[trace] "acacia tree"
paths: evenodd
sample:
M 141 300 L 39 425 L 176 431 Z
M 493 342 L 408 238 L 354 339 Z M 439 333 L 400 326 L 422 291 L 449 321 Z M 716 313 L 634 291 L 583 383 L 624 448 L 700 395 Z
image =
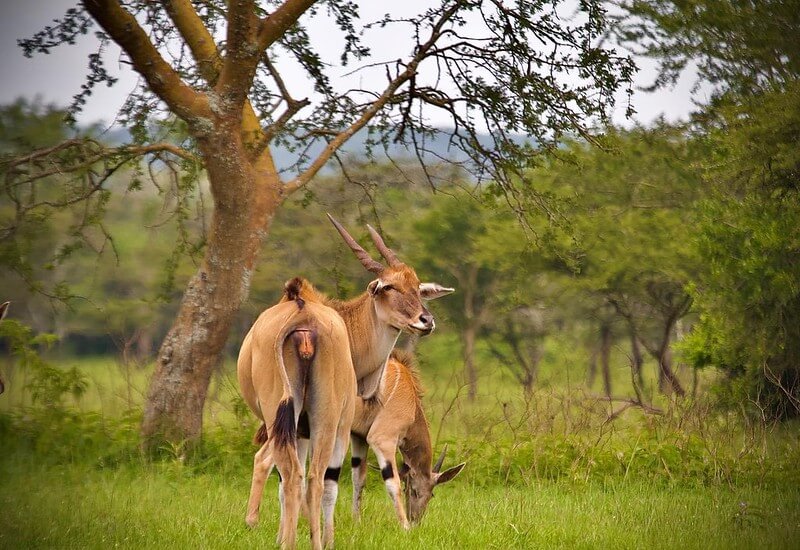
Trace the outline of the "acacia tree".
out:
M 251 274 L 274 213 L 288 196 L 304 187 L 353 135 L 363 129 L 368 132 L 367 150 L 395 141 L 412 147 L 423 158 L 426 137 L 436 130 L 428 122 L 432 110 L 446 115 L 452 124 L 451 145 L 467 154 L 474 172 L 492 183 L 520 213 L 529 199 L 543 205 L 543 199 L 520 176 L 536 156 L 531 146 L 513 139 L 516 132 L 534 137 L 541 151 L 553 147 L 564 134 L 589 135 L 588 126 L 606 121 L 616 92 L 629 84 L 634 64 L 604 43 L 605 19 L 601 1 L 591 0 L 565 8 L 560 2 L 444 0 L 416 15 L 389 16 L 362 24 L 354 1 L 163 0 L 85 0 L 52 25 L 21 44 L 27 53 L 45 52 L 95 28 L 100 50 L 90 57 L 90 74 L 72 109 L 79 109 L 96 85 L 115 81 L 103 65 L 105 46 L 113 40 L 142 79 L 119 115 L 131 128 L 132 142 L 116 149 L 77 138 L 7 165 L 6 174 L 20 184 L 11 186 L 19 212 L 32 212 L 38 204 L 33 193 L 25 194 L 25 184 L 48 174 L 47 166 L 80 174 L 84 201 L 104 191 L 105 175 L 145 155 L 204 169 L 213 199 L 213 214 L 202 247 L 202 258 L 185 291 L 177 318 L 163 341 L 146 400 L 142 430 L 145 441 L 196 439 L 201 431 L 202 411 L 213 366 L 218 363 L 234 315 L 249 292 Z M 390 61 L 371 58 L 365 39 L 388 27 L 402 27 L 412 39 L 410 50 L 393 53 Z M 326 12 L 340 32 L 341 57 L 336 63 L 321 53 L 326 46 L 309 32 L 308 22 Z M 177 142 L 153 131 L 152 119 L 167 114 L 187 137 Z M 297 152 L 297 162 L 285 172 L 276 167 L 272 151 L 279 144 Z M 338 87 L 329 76 L 352 62 L 359 64 L 350 83 Z M 284 78 L 288 67 L 300 67 L 308 78 L 300 84 Z M 488 130 L 490 143 L 478 138 Z

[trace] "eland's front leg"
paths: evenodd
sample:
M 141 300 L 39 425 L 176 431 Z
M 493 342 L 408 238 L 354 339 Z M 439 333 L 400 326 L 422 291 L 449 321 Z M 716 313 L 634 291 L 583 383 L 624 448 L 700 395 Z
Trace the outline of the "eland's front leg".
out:
M 407 517 L 402 499 L 402 487 L 398 469 L 396 463 L 396 442 L 383 440 L 374 441 L 370 441 L 370 445 L 375 453 L 381 468 L 381 474 L 385 484 L 386 489 L 393 502 L 397 517 L 404 529 L 409 529 L 410 525 Z

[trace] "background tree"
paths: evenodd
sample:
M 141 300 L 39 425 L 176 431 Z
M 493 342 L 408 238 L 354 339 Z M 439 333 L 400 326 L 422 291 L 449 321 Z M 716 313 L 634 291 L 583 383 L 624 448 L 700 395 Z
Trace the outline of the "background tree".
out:
M 483 277 L 491 283 L 481 290 L 485 302 L 481 335 L 493 357 L 511 373 L 527 395 L 531 394 L 538 379 L 539 364 L 543 356 L 546 337 L 551 334 L 563 311 L 558 296 L 564 289 L 558 284 L 561 273 L 544 251 L 551 244 L 550 237 L 540 230 L 541 223 L 535 227 L 537 240 L 528 239 L 519 223 L 497 198 L 490 195 L 481 202 L 483 228 L 474 234 L 475 259 L 486 273 Z
M 693 245 L 700 269 L 691 289 L 702 315 L 686 346 L 691 360 L 697 367 L 715 366 L 728 374 L 724 397 L 728 404 L 745 407 L 757 415 L 772 418 L 794 417 L 800 412 L 800 284 L 800 246 L 797 229 L 800 219 L 800 157 L 796 145 L 800 139 L 800 83 L 795 82 L 781 91 L 770 91 L 719 111 L 720 127 L 707 135 L 716 155 L 707 163 L 706 176 L 715 193 L 697 208 L 698 235 Z
M 800 22 L 800 13 L 796 0 L 771 0 L 756 2 L 742 2 L 727 0 L 702 0 L 690 2 L 667 0 L 622 0 L 619 4 L 625 12 L 614 30 L 621 41 L 639 53 L 656 59 L 660 66 L 654 87 L 671 85 L 677 82 L 687 67 L 696 66 L 698 82 L 710 83 L 714 88 L 714 97 L 717 101 L 726 94 L 747 95 L 797 79 L 800 74 L 800 52 L 797 47 L 796 37 Z
M 577 276 L 566 284 L 574 284 L 583 292 L 585 300 L 596 303 L 593 315 L 597 323 L 597 340 L 601 356 L 606 356 L 613 331 L 630 339 L 634 370 L 641 364 L 639 343 L 658 361 L 661 391 L 683 394 L 684 390 L 673 370 L 670 350 L 676 322 L 687 313 L 691 302 L 684 288 L 694 272 L 685 244 L 691 233 L 691 205 L 704 194 L 695 164 L 701 150 L 691 144 L 682 130 L 659 125 L 652 129 L 635 129 L 631 131 L 609 131 L 606 138 L 614 154 L 593 151 L 581 143 L 573 143 L 566 153 L 571 162 L 551 166 L 536 173 L 544 187 L 552 189 L 566 199 L 565 214 L 571 221 L 577 240 L 571 253 L 577 260 Z M 640 380 L 636 372 L 633 380 Z
M 429 208 L 423 217 L 414 223 L 413 228 L 418 244 L 414 253 L 415 263 L 422 272 L 434 274 L 442 280 L 454 280 L 459 296 L 440 306 L 447 309 L 449 318 L 461 332 L 464 373 L 468 388 L 468 397 L 474 401 L 477 392 L 478 376 L 475 361 L 475 348 L 480 331 L 492 316 L 493 294 L 495 290 L 498 271 L 484 261 L 487 256 L 481 249 L 485 242 L 482 238 L 485 233 L 487 220 L 490 213 L 477 199 L 464 190 L 456 190 L 453 194 L 442 198 Z
M 424 151 L 424 137 L 434 131 L 425 118 L 430 109 L 446 114 L 454 126 L 452 145 L 467 153 L 477 174 L 489 176 L 513 204 L 521 200 L 512 178 L 530 163 L 532 148 L 511 138 L 514 131 L 535 137 L 541 149 L 553 145 L 566 133 L 587 134 L 587 123 L 606 120 L 615 92 L 631 80 L 632 62 L 604 44 L 605 17 L 600 1 L 583 2 L 570 20 L 562 18 L 572 6 L 519 0 L 511 3 L 446 0 L 418 15 L 383 18 L 363 26 L 355 3 L 300 0 L 261 4 L 251 1 L 216 2 L 87 0 L 31 39 L 20 41 L 26 53 L 45 52 L 98 25 L 99 52 L 90 58 L 90 76 L 72 108 L 78 109 L 96 85 L 115 81 L 103 66 L 103 47 L 110 41 L 117 42 L 142 81 L 121 111 L 121 120 L 130 127 L 133 143 L 113 149 L 79 139 L 11 163 L 7 172 L 17 179 L 17 204 L 25 203 L 20 184 L 48 174 L 43 161 L 82 176 L 84 194 L 106 193 L 103 184 L 110 173 L 144 155 L 159 155 L 165 163 L 180 160 L 185 170 L 195 174 L 201 166 L 208 178 L 214 209 L 201 243 L 202 259 L 184 294 L 176 319 L 161 346 L 144 413 L 143 432 L 146 441 L 195 439 L 201 432 L 203 406 L 212 370 L 218 362 L 236 311 L 247 295 L 258 252 L 276 211 L 288 195 L 304 187 L 353 134 L 369 126 L 368 148 L 397 140 Z M 340 31 L 341 57 L 334 67 L 362 61 L 357 87 L 348 82 L 341 90 L 331 82 L 329 65 L 304 23 L 326 11 Z M 360 37 L 388 25 L 406 28 L 412 41 L 389 62 L 370 60 Z M 296 163 L 282 174 L 274 163 L 273 149 L 279 143 L 297 152 Z M 168 114 L 186 138 L 152 129 L 151 119 Z M 294 64 L 307 73 L 309 87 L 284 80 L 285 67 Z M 481 129 L 488 129 L 493 142 L 483 145 L 476 137 Z
M 800 10 L 796 1 L 738 2 L 711 0 L 690 3 L 647 0 L 623 3 L 627 11 L 620 36 L 631 43 L 644 44 L 642 52 L 659 60 L 664 73 L 655 86 L 673 83 L 690 61 L 699 66 L 699 77 L 715 85 L 710 104 L 702 105 L 695 117 L 695 132 L 710 150 L 703 163 L 705 181 L 714 192 L 696 209 L 698 232 L 692 242 L 699 274 L 690 289 L 702 316 L 686 347 L 695 366 L 713 365 L 728 373 L 732 404 L 746 403 L 761 416 L 782 417 L 800 412 L 800 350 L 797 346 L 798 271 L 796 231 L 800 166 L 797 145 L 799 137 L 800 59 L 796 38 L 800 32 Z

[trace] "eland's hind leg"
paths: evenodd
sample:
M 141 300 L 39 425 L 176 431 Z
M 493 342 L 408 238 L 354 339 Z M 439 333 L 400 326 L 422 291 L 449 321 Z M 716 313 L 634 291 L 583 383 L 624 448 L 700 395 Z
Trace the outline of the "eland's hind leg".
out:
M 338 497 L 338 482 L 341 469 L 347 451 L 349 432 L 349 424 L 346 426 L 340 426 L 334 446 L 333 452 L 328 462 L 328 466 L 325 472 L 324 487 L 324 492 L 322 500 L 322 508 L 324 521 L 323 544 L 327 547 L 332 547 L 334 542 L 334 513 L 336 501 Z
M 302 483 L 301 468 L 294 445 L 274 446 L 272 456 L 281 478 L 281 485 L 283 496 L 279 533 L 281 547 L 285 549 L 295 548 L 296 535 L 302 489 Z
M 265 481 L 271 471 L 273 464 L 272 456 L 269 449 L 269 442 L 262 445 L 255 455 L 253 473 L 250 494 L 247 507 L 246 524 L 252 528 L 257 524 L 259 515 L 259 509 L 262 498 Z
M 306 471 L 307 459 L 310 445 L 310 441 L 308 438 L 298 437 L 297 442 L 297 451 L 298 457 L 301 467 L 301 473 L 303 480 L 301 503 L 301 515 L 309 520 L 309 516 L 307 502 L 307 484 Z
M 335 425 L 330 422 L 323 422 L 317 426 L 313 426 L 312 454 L 307 477 L 307 494 L 308 516 L 311 532 L 312 546 L 315 550 L 322 548 L 322 541 L 320 523 L 323 490 L 325 486 L 325 481 L 328 477 L 328 465 L 334 452 L 335 434 Z
M 360 519 L 360 511 L 362 495 L 366 480 L 367 470 L 367 456 L 369 447 L 365 439 L 357 435 L 351 435 L 351 442 L 352 443 L 351 450 L 352 481 L 353 489 L 352 512 L 354 519 Z

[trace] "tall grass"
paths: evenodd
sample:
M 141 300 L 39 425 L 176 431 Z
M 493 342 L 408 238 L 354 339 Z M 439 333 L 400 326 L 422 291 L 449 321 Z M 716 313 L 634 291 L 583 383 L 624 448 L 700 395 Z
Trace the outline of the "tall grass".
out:
M 371 472 L 361 524 L 349 518 L 350 489 L 342 488 L 337 511 L 337 545 L 346 548 L 384 548 L 395 545 L 425 548 L 640 547 L 789 548 L 800 533 L 800 442 L 796 424 L 767 425 L 714 409 L 707 398 L 708 374 L 701 377 L 701 399 L 672 400 L 656 394 L 654 376 L 646 378 L 645 396 L 652 411 L 605 399 L 598 389 L 585 387 L 585 356 L 567 341 L 549 340 L 537 389 L 526 395 L 484 349 L 477 350 L 482 373 L 476 401 L 469 401 L 461 374 L 456 339 L 444 334 L 420 346 L 420 368 L 427 391 L 424 401 L 437 451 L 448 442 L 448 465 L 465 459 L 469 465 L 455 481 L 439 488 L 422 526 L 407 533 L 398 528 L 378 473 Z M 278 525 L 274 478 L 267 487 L 261 528 L 246 531 L 243 520 L 253 452 L 250 440 L 256 423 L 239 398 L 232 361 L 222 366 L 210 389 L 203 445 L 188 458 L 180 445 L 163 449 L 159 460 L 144 459 L 138 452 L 138 426 L 149 366 L 123 366 L 109 357 L 61 359 L 60 366 L 77 368 L 88 383 L 80 397 L 66 396 L 59 406 L 33 404 L 25 387 L 33 373 L 6 368 L 8 391 L 0 399 L 0 548 L 146 546 L 236 547 L 271 546 Z M 612 373 L 616 397 L 632 395 L 624 351 L 615 350 Z
M 798 532 L 800 493 L 796 487 L 785 490 L 717 487 L 703 489 L 679 487 L 668 490 L 639 481 L 583 486 L 560 483 L 539 483 L 528 486 L 485 486 L 468 479 L 439 488 L 420 527 L 406 533 L 398 526 L 377 474 L 371 474 L 360 524 L 352 520 L 349 511 L 350 490 L 342 489 L 336 511 L 338 548 L 793 548 Z M 198 474 L 171 463 L 98 470 L 80 466 L 10 469 L 4 462 L 4 483 L 0 493 L 0 547 L 5 548 L 234 548 L 273 547 L 278 519 L 275 479 L 266 488 L 261 524 L 253 531 L 244 528 L 244 502 L 248 488 L 248 477 L 206 473 Z M 301 522 L 300 547 L 307 546 L 308 528 Z

